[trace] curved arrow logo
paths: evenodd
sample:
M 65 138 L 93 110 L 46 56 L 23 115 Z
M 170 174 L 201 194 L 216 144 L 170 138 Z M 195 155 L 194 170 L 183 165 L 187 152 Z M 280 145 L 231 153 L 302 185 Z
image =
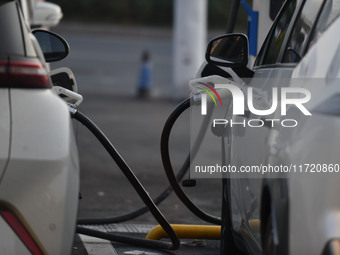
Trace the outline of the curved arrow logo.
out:
M 223 105 L 220 97 L 216 90 L 211 86 L 205 83 L 199 82 L 198 83 L 206 87 L 212 91 L 217 97 L 222 107 L 222 105 Z M 207 93 L 212 99 L 214 102 L 216 107 L 217 104 L 215 99 L 211 92 L 209 90 L 199 87 L 197 88 L 200 89 Z

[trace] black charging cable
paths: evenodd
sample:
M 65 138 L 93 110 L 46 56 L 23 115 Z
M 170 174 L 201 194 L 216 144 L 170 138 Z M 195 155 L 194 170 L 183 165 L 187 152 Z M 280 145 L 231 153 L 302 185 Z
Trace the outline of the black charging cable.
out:
M 179 117 L 184 111 L 190 107 L 190 97 L 178 105 L 168 118 L 164 126 L 161 137 L 161 153 L 163 165 L 165 171 L 169 181 L 174 191 L 178 197 L 188 209 L 198 217 L 203 220 L 214 224 L 221 225 L 221 218 L 209 214 L 200 209 L 197 205 L 193 203 L 191 199 L 187 196 L 180 186 L 177 180 L 173 170 L 170 158 L 169 151 L 169 140 L 171 131 L 175 123 Z M 191 152 L 193 156 L 196 155 L 198 149 L 202 140 L 199 135 L 195 145 L 193 146 L 194 150 Z M 212 114 L 208 114 L 209 117 Z M 209 122 L 210 121 L 204 121 Z
M 148 193 L 144 188 L 128 165 L 105 135 L 90 119 L 80 112 L 72 109 L 71 113 L 72 117 L 80 122 L 88 128 L 104 147 L 113 159 L 134 188 L 154 217 L 168 235 L 172 243 L 162 241 L 148 240 L 143 238 L 131 237 L 110 233 L 106 233 L 101 231 L 90 229 L 85 227 L 77 226 L 76 230 L 78 234 L 83 234 L 92 236 L 112 241 L 122 242 L 128 244 L 144 246 L 154 248 L 174 250 L 178 249 L 180 245 L 180 242 L 175 232 L 161 212 L 159 210 Z
M 110 224 L 124 222 L 138 217 L 148 212 L 149 212 L 149 210 L 147 206 L 143 206 L 131 212 L 119 216 L 102 218 L 85 218 L 85 217 L 77 219 L 77 224 L 84 225 L 105 224 Z M 185 161 L 178 173 L 176 174 L 176 178 L 179 182 L 184 177 L 188 170 L 190 165 L 190 156 L 188 156 Z M 172 190 L 172 186 L 170 185 L 160 194 L 155 198 L 153 200 L 156 205 L 158 205 L 163 201 L 171 194 Z
M 112 144 L 99 128 L 88 118 L 83 114 L 78 111 L 74 110 L 72 116 L 88 128 L 97 138 L 106 149 L 133 186 L 142 199 L 146 206 L 140 208 L 132 212 L 117 217 L 97 218 L 82 218 L 77 221 L 78 225 L 88 225 L 117 223 L 133 219 L 145 213 L 150 210 L 154 217 L 167 233 L 171 240 L 172 244 L 165 242 L 144 239 L 103 232 L 80 226 L 77 226 L 77 233 L 88 235 L 104 239 L 131 244 L 163 249 L 177 249 L 180 244 L 176 234 L 167 221 L 156 206 L 158 204 L 168 197 L 170 193 L 174 190 L 176 194 L 188 209 L 201 219 L 208 222 L 221 225 L 221 218 L 213 216 L 203 211 L 188 198 L 178 183 L 184 176 L 190 168 L 190 163 L 193 157 L 195 157 L 200 146 L 206 131 L 209 125 L 209 117 L 204 119 L 193 147 L 186 159 L 177 175 L 173 171 L 169 153 L 169 137 L 174 124 L 184 111 L 190 107 L 190 98 L 184 101 L 176 107 L 169 117 L 164 126 L 161 139 L 161 150 L 163 165 L 171 186 L 167 187 L 160 195 L 156 197 L 154 201 L 150 197 L 127 164 L 119 154 Z M 211 116 L 211 114 L 206 115 Z
M 192 159 L 196 156 L 197 152 L 201 145 L 203 139 L 208 128 L 211 117 L 211 108 L 208 107 L 208 112 L 209 112 L 203 120 L 196 139 L 194 144 L 190 153 L 186 158 L 183 164 L 180 169 L 176 175 L 177 182 L 180 182 L 188 171 L 190 167 L 190 163 Z M 99 218 L 88 218 L 84 217 L 77 220 L 77 223 L 81 225 L 108 224 L 118 223 L 127 221 L 138 217 L 148 212 L 149 210 L 147 206 L 143 206 L 133 211 L 119 216 Z M 159 205 L 163 201 L 170 195 L 173 190 L 172 186 L 170 185 L 161 193 L 156 197 L 153 200 L 156 205 Z
M 147 206 L 143 206 L 131 212 L 119 216 L 100 218 L 85 218 L 85 217 L 77 219 L 77 224 L 83 225 L 106 224 L 110 224 L 123 222 L 134 219 L 148 212 L 149 212 L 149 210 Z M 155 198 L 153 200 L 156 205 L 158 205 L 163 201 L 171 194 L 172 190 L 173 190 L 171 185 L 170 185 L 160 194 Z M 179 172 L 176 175 L 176 180 L 181 181 L 187 172 L 189 168 L 190 164 L 190 156 L 188 156 L 185 161 Z

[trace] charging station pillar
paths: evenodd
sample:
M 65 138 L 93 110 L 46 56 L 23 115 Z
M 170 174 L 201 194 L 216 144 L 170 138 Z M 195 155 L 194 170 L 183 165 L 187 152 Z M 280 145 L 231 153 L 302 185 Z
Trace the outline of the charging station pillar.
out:
M 181 98 L 188 97 L 189 92 L 189 88 L 188 84 L 190 80 L 194 78 L 200 66 L 204 60 L 206 46 L 207 22 L 207 0 L 174 0 L 174 15 L 173 48 L 173 80 L 174 90 L 173 98 Z

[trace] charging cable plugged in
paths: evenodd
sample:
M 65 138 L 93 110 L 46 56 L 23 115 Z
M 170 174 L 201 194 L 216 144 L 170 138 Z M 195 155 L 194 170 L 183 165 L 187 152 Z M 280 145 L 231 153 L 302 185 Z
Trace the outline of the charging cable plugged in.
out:
M 62 87 L 58 86 L 53 86 L 52 89 L 54 93 L 61 96 L 66 103 L 70 106 L 74 108 L 76 108 L 82 103 L 83 99 L 82 95 Z
M 108 218 L 86 219 L 78 219 L 78 224 L 86 225 L 115 223 L 120 222 L 134 218 L 148 211 L 150 211 L 158 222 L 163 230 L 170 239 L 171 243 L 127 236 L 119 235 L 111 233 L 106 233 L 81 226 L 77 226 L 77 233 L 88 235 L 108 240 L 161 249 L 165 249 L 174 250 L 179 248 L 180 242 L 176 232 L 168 222 L 159 210 L 156 205 L 165 199 L 171 192 L 173 187 L 179 197 L 190 210 L 200 218 L 211 223 L 220 224 L 221 220 L 217 217 L 208 214 L 199 209 L 184 193 L 181 189 L 178 184 L 190 167 L 190 154 L 187 158 L 177 175 L 174 174 L 171 165 L 169 156 L 167 151 L 169 135 L 173 125 L 177 119 L 184 111 L 190 107 L 190 98 L 186 100 L 177 107 L 170 116 L 164 127 L 161 144 L 161 148 L 164 167 L 167 173 L 171 186 L 165 190 L 153 201 L 147 192 L 124 160 L 119 154 L 112 144 L 99 128 L 87 117 L 76 109 L 82 101 L 82 96 L 76 93 L 61 87 L 56 86 L 54 90 L 57 94 L 66 96 L 75 102 L 65 101 L 69 104 L 71 116 L 83 124 L 92 132 L 105 148 L 135 189 L 137 193 L 142 199 L 146 206 L 135 211 L 122 216 Z M 191 155 L 195 156 L 200 144 L 201 139 L 204 135 L 208 126 L 209 120 L 209 116 L 205 118 L 202 125 Z M 196 95 L 196 102 L 200 101 L 200 95 Z
M 178 183 L 178 180 L 176 179 L 170 158 L 169 147 L 169 140 L 172 129 L 175 123 L 182 113 L 190 107 L 190 97 L 178 105 L 168 118 L 164 126 L 161 137 L 161 155 L 162 159 L 163 167 L 170 183 L 174 191 L 178 197 L 189 210 L 198 217 L 203 220 L 207 222 L 219 225 L 221 224 L 221 218 L 209 214 L 205 212 L 201 209 L 187 196 Z M 195 157 L 201 145 L 204 136 L 209 125 L 211 116 L 211 112 L 206 115 L 200 128 L 199 133 L 191 150 L 189 155 L 188 168 L 190 167 L 191 160 Z M 211 111 L 211 108 L 208 108 L 208 111 Z
M 112 241 L 121 242 L 134 245 L 139 245 L 153 248 L 175 250 L 179 248 L 180 242 L 175 232 L 166 219 L 157 207 L 147 191 L 144 188 L 131 169 L 121 156 L 113 145 L 101 130 L 87 117 L 79 111 L 73 111 L 72 117 L 77 120 L 89 129 L 90 132 L 97 138 L 113 159 L 126 177 L 149 210 L 154 217 L 168 235 L 172 243 L 161 241 L 157 241 L 134 237 L 119 235 L 111 233 L 107 233 L 80 226 L 77 226 L 77 233 L 88 235 Z

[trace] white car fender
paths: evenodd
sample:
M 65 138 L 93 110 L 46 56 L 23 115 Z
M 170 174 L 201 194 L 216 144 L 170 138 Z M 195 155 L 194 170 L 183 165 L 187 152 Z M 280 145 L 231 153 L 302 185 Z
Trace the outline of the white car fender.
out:
M 11 89 L 11 99 L 12 127 L 10 160 L 0 186 L 0 201 L 9 204 L 15 210 L 22 222 L 35 238 L 47 254 L 70 254 L 75 230 L 79 190 L 79 167 L 77 150 L 73 132 L 72 123 L 67 105 L 49 89 L 34 89 L 30 90 L 18 89 Z

